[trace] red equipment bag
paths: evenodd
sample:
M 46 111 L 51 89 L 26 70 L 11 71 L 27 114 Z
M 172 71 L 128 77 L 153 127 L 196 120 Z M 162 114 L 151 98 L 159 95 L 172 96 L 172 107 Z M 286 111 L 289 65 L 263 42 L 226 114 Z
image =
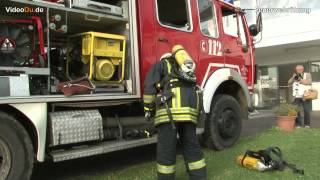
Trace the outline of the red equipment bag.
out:
M 90 80 L 86 77 L 83 77 L 78 79 L 64 82 L 58 84 L 57 87 L 57 91 L 59 92 L 63 92 L 65 96 L 71 96 L 77 94 L 90 94 L 94 91 L 95 87 Z

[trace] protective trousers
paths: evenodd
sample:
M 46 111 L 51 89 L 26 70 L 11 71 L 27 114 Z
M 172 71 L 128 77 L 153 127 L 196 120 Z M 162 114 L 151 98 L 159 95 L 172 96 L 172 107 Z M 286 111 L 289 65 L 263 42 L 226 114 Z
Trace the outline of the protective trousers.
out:
M 158 180 L 171 180 L 175 179 L 176 148 L 177 142 L 177 133 L 179 136 L 179 140 L 181 144 L 182 148 L 183 156 L 185 161 L 186 169 L 188 173 L 191 180 L 206 180 L 206 165 L 201 148 L 196 135 L 196 125 L 191 122 L 180 122 L 175 124 L 177 129 L 173 129 L 169 122 L 161 125 L 157 126 L 158 133 L 157 156 L 157 168 Z

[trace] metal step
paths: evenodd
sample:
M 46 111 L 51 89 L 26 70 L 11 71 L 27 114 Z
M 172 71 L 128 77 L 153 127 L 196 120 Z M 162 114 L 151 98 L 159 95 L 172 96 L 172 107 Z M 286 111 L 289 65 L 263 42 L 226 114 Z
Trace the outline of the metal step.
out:
M 88 146 L 90 145 L 74 147 L 72 150 L 61 150 L 61 149 L 53 151 L 49 154 L 52 156 L 54 162 L 56 162 L 74 159 L 86 157 L 96 155 L 103 154 L 116 151 L 132 148 L 145 145 L 152 144 L 157 142 L 157 137 L 156 135 L 150 138 L 146 138 L 135 140 L 119 140 L 104 142 L 94 145 Z
M 157 143 L 157 135 L 154 135 L 154 136 L 150 138 L 146 138 L 135 140 L 117 140 L 105 142 L 100 143 L 96 145 L 86 145 L 74 147 L 70 150 L 61 149 L 52 151 L 50 154 L 52 157 L 54 162 L 56 162 L 74 159 L 86 157 L 113 152 L 121 150 L 128 149 L 145 145 Z M 197 128 L 197 134 L 202 134 L 205 130 L 202 128 Z

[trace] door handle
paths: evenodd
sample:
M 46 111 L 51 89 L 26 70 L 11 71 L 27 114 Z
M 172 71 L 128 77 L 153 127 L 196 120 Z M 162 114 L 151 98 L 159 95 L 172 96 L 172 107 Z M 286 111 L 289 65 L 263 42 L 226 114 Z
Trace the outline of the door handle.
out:
M 232 51 L 229 49 L 225 49 L 224 52 L 228 54 L 230 54 Z
M 165 37 L 162 37 L 158 38 L 158 41 L 161 42 L 168 43 L 168 39 L 164 38 Z

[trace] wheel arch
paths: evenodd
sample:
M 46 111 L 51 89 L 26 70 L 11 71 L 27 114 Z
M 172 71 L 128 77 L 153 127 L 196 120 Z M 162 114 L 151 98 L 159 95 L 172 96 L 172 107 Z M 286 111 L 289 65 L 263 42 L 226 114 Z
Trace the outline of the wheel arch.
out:
M 247 86 L 246 82 L 244 81 L 238 72 L 230 68 L 220 68 L 213 73 L 211 74 L 203 88 L 204 88 L 203 97 L 203 101 L 204 111 L 207 113 L 211 112 L 210 111 L 212 100 L 216 95 L 221 94 L 226 94 L 230 95 L 236 99 L 239 103 L 241 108 L 242 114 L 244 118 L 247 118 L 248 112 L 248 108 L 251 107 L 249 92 Z
M 44 161 L 45 153 L 46 131 L 47 122 L 46 124 L 47 116 L 42 112 L 35 113 L 35 110 L 43 111 L 43 104 L 45 103 L 34 103 L 32 104 L 8 104 L 0 105 L 0 111 L 12 116 L 24 127 L 28 134 L 32 142 L 33 147 L 36 158 L 39 162 L 43 162 Z M 45 105 L 45 111 L 46 109 L 46 103 Z M 41 119 L 43 119 L 43 122 L 41 122 Z

